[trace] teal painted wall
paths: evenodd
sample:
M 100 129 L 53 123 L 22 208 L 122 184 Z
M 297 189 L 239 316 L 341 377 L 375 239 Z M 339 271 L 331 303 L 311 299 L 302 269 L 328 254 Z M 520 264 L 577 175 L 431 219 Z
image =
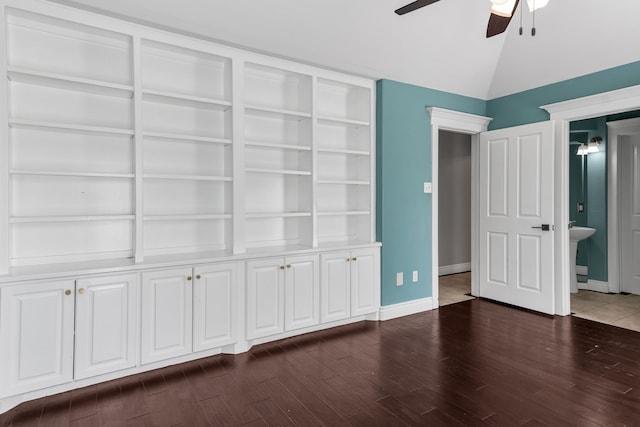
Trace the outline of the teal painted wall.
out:
M 552 84 L 526 91 L 487 101 L 487 115 L 494 118 L 490 125 L 490 129 L 497 129 L 548 120 L 549 116 L 547 112 L 539 108 L 539 106 L 609 91 L 640 84 L 640 61 L 632 63 L 557 83 Z
M 389 305 L 432 296 L 431 269 L 432 247 L 431 222 L 432 200 L 430 194 L 423 193 L 423 182 L 431 182 L 431 134 L 430 117 L 425 107 L 437 107 L 486 116 L 486 101 L 388 80 L 379 80 L 377 86 L 377 238 L 382 243 L 381 278 L 381 305 Z M 396 275 L 399 271 L 404 274 L 404 286 L 396 287 Z M 413 270 L 419 271 L 419 282 L 413 283 L 411 279 Z
M 423 182 L 431 182 L 431 133 L 430 120 L 426 107 L 432 106 L 493 117 L 490 130 L 548 120 L 549 116 L 539 106 L 640 84 L 640 61 L 633 63 L 511 95 L 486 101 L 388 80 L 380 80 L 377 84 L 377 207 L 377 240 L 382 242 L 381 279 L 382 305 L 389 305 L 432 296 L 431 281 L 431 195 L 422 193 Z M 606 223 L 606 202 L 595 206 L 596 200 L 606 197 L 606 179 L 600 179 L 597 174 L 606 173 L 606 153 L 591 157 L 587 166 L 594 173 L 589 175 L 592 187 L 588 196 L 595 203 L 588 207 L 588 225 L 595 225 L 594 221 Z M 607 281 L 606 261 L 600 266 L 593 265 L 593 259 L 606 260 L 606 228 L 598 224 L 597 244 L 589 245 L 588 254 L 591 279 Z M 404 286 L 395 286 L 397 272 L 404 273 Z M 412 284 L 411 275 L 413 270 L 419 271 L 419 281 Z M 606 148 L 606 133 L 601 133 L 604 143 Z M 598 123 L 595 133 L 602 132 Z

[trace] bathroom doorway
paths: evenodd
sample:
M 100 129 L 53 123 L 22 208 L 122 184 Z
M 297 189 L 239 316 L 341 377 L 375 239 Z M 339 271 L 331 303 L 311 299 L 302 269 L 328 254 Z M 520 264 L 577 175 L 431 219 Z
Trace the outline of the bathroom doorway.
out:
M 596 241 L 584 241 L 585 251 L 577 256 L 578 274 L 589 274 L 588 282 L 579 284 L 579 293 L 571 295 L 571 312 L 576 316 L 633 330 L 640 331 L 640 269 L 637 264 L 640 257 L 640 215 L 633 214 L 640 211 L 640 135 L 640 118 L 627 118 L 640 116 L 639 110 L 571 123 L 571 140 L 590 141 L 592 135 L 580 135 L 588 129 L 575 129 L 590 123 L 601 123 L 589 132 L 603 135 L 603 144 L 596 156 L 589 154 L 580 158 L 586 169 L 582 175 L 583 190 L 589 190 L 589 186 L 602 187 L 605 182 L 607 187 L 580 193 L 580 176 L 574 165 L 577 161 L 575 146 L 570 144 L 570 204 L 571 220 L 578 220 L 578 224 L 600 229 L 600 239 Z M 594 206 L 605 208 L 600 220 L 588 218 L 589 210 Z M 575 209 L 577 195 L 586 200 L 583 215 Z M 599 273 L 603 281 L 593 279 Z M 588 203 L 589 196 L 595 199 Z M 594 164 L 593 172 L 588 168 Z M 585 224 L 580 223 L 581 215 Z
M 472 178 L 472 147 L 471 135 L 440 129 L 439 134 L 438 165 L 439 200 L 438 207 L 438 229 L 439 243 L 438 248 L 439 274 L 439 302 L 441 306 L 472 299 L 471 292 L 471 236 L 472 190 L 471 186 Z

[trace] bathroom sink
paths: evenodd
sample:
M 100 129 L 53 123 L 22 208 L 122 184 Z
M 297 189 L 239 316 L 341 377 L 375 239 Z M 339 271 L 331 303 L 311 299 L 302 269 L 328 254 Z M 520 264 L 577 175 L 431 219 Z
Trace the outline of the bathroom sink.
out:
M 570 233 L 570 246 L 571 262 L 571 266 L 570 270 L 571 278 L 570 288 L 572 293 L 578 293 L 578 285 L 576 271 L 576 261 L 578 241 L 586 239 L 591 236 L 596 232 L 596 229 L 588 227 L 575 226 L 569 229 Z
M 570 228 L 570 241 L 578 241 L 583 240 L 593 235 L 596 231 L 594 228 L 577 226 L 573 226 L 575 227 Z

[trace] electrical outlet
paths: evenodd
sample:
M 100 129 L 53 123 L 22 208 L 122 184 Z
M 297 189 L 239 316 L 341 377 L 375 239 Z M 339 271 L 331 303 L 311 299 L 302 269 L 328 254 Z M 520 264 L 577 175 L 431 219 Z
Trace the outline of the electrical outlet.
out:
M 412 280 L 414 283 L 418 281 L 418 271 L 416 270 L 414 271 L 413 272 Z
M 402 286 L 403 284 L 403 274 L 402 272 L 398 272 L 396 275 L 396 286 Z

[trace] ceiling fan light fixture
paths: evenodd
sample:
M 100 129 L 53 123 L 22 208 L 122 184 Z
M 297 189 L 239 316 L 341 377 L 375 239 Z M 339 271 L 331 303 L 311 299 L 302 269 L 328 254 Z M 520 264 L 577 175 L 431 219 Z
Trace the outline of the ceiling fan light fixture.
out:
M 492 4 L 490 9 L 491 13 L 500 16 L 510 18 L 512 15 L 516 1 L 517 0 L 490 0 Z M 536 0 L 539 1 L 544 1 L 542 0 Z
M 584 156 L 588 154 L 588 148 L 586 144 L 582 143 L 581 143 L 578 148 L 577 151 L 577 155 L 580 156 Z
M 548 4 L 549 0 L 527 0 L 527 4 L 530 11 L 531 12 L 532 12 L 541 8 L 542 8 Z

